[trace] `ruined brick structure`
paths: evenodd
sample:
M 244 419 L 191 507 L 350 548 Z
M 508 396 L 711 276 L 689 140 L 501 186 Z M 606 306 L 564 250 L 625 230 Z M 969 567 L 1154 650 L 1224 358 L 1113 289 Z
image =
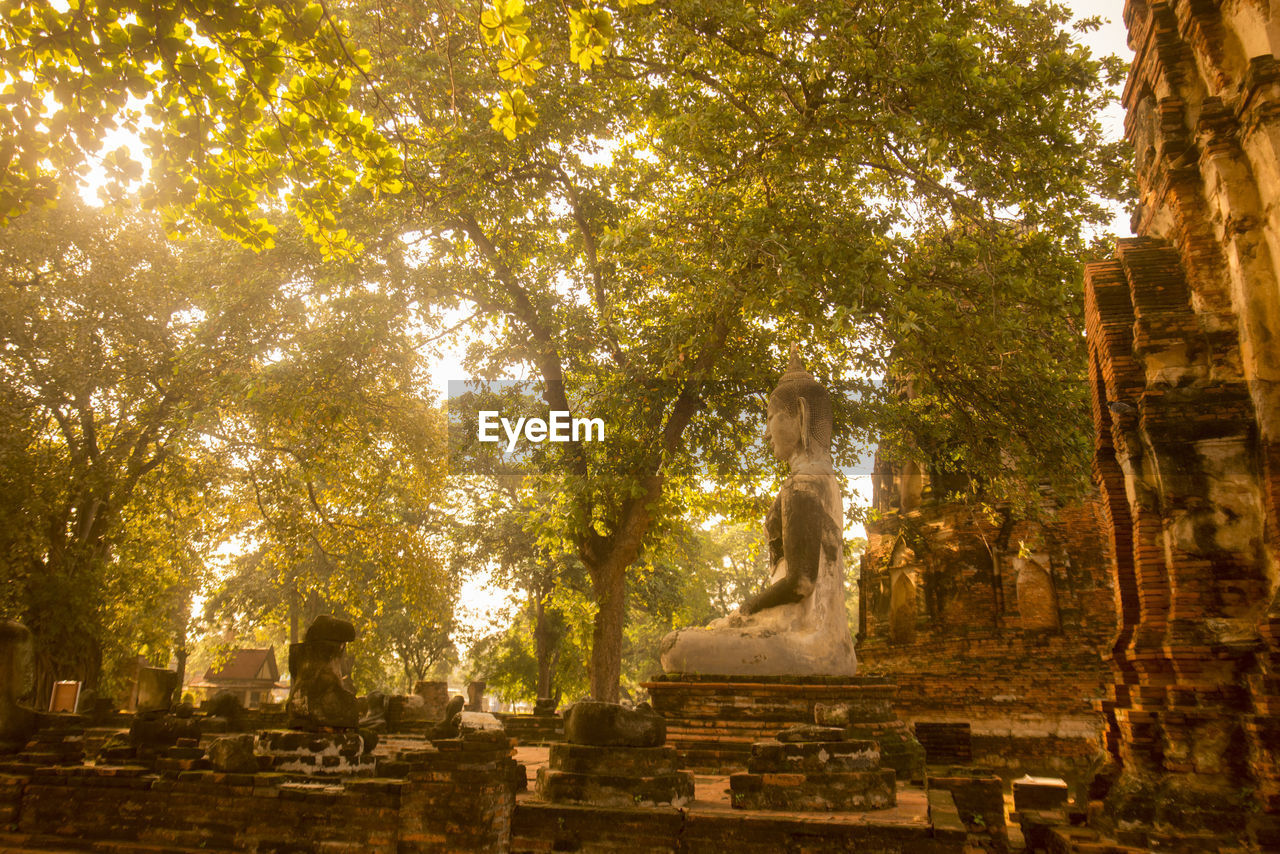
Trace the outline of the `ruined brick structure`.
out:
M 1096 442 L 1095 468 L 1114 549 L 1121 624 L 1111 659 L 1114 683 L 1104 704 L 1118 774 L 1094 823 L 1128 844 L 1190 849 L 1216 836 L 1221 846 L 1273 850 L 1280 845 L 1280 681 L 1277 677 L 1280 612 L 1276 598 L 1280 476 L 1280 146 L 1280 11 L 1265 0 L 1238 2 L 1127 3 L 1125 18 L 1136 57 L 1124 94 L 1127 136 L 1135 149 L 1139 197 L 1134 240 L 1122 240 L 1114 259 L 1088 267 L 1086 305 Z
M 1079 790 L 1103 759 L 1103 721 L 1091 702 L 1102 696 L 1109 675 L 1102 656 L 1115 633 L 1115 608 L 1097 502 L 1061 507 L 1046 496 L 1043 520 L 988 519 L 969 506 L 945 501 L 946 483 L 934 483 L 913 465 L 905 471 L 879 460 L 872 499 L 881 517 L 867 526 L 869 546 L 863 558 L 859 594 L 859 656 L 863 672 L 889 674 L 899 683 L 897 706 L 900 716 L 913 722 L 932 764 L 968 760 L 997 769 L 1007 778 L 1033 773 L 1066 777 Z

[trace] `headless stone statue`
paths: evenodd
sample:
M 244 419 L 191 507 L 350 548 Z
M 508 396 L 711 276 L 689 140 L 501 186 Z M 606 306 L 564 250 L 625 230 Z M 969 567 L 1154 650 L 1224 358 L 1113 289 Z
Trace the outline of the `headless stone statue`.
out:
M 355 729 L 359 719 L 356 695 L 343 684 L 341 662 L 346 644 L 356 638 L 352 623 L 323 614 L 316 618 L 306 632 L 303 643 L 291 644 L 289 656 L 291 687 L 286 706 L 291 728 L 307 730 L 326 729 Z
M 661 663 L 666 673 L 707 674 L 738 676 L 854 676 L 856 660 L 846 611 L 842 549 L 843 511 L 841 494 L 830 454 L 832 419 L 830 400 L 826 390 L 802 367 L 793 349 L 790 366 L 769 398 L 767 436 L 775 456 L 789 464 L 791 473 L 780 490 L 765 521 L 773 570 L 768 585 L 732 614 L 703 627 L 684 629 L 668 634 L 662 642 Z

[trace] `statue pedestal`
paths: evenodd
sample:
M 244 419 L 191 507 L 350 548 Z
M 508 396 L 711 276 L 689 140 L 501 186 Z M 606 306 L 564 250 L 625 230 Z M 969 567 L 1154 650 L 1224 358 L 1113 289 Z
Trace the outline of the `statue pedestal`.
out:
M 694 798 L 693 773 L 678 768 L 676 752 L 670 747 L 609 747 L 564 743 L 551 745 L 548 767 L 538 769 L 536 789 L 542 799 L 555 803 L 576 803 L 609 808 L 627 808 L 661 805 L 682 806 Z
M 780 729 L 813 723 L 819 706 L 849 706 L 849 720 L 840 722 L 850 739 L 874 740 L 880 745 L 882 766 L 894 769 L 899 780 L 923 779 L 924 753 L 905 722 L 898 719 L 892 707 L 897 683 L 883 677 L 798 677 L 776 676 L 735 677 L 710 675 L 663 674 L 642 685 L 649 693 L 654 710 L 667 720 L 667 743 L 676 748 L 683 768 L 714 773 L 728 773 L 746 768 L 754 743 L 773 739 Z
M 731 805 L 738 809 L 802 811 L 861 811 L 889 808 L 896 804 L 895 771 L 880 767 L 879 747 L 872 741 L 813 741 L 798 742 L 763 741 L 754 745 L 748 763 L 748 771 L 730 775 Z

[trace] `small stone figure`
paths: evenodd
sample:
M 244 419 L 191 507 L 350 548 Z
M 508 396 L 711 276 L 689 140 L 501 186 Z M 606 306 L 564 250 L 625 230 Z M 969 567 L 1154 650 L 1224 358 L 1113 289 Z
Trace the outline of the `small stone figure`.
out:
M 483 698 L 486 687 L 486 682 L 482 680 L 473 680 L 467 685 L 468 698 L 466 706 L 466 710 L 472 712 L 477 712 L 486 711 L 482 708 L 483 704 Z
M 356 695 L 344 685 L 341 669 L 341 660 L 347 643 L 356 638 L 352 623 L 322 614 L 316 618 L 306 632 L 303 642 L 290 645 L 289 668 L 292 682 L 287 704 L 290 726 L 297 729 L 315 730 L 326 729 L 353 729 L 357 727 L 359 716 Z
M 579 701 L 565 711 L 565 740 L 571 743 L 604 747 L 658 747 L 664 745 L 666 738 L 665 720 L 645 704 L 635 708 L 628 708 L 619 704 L 594 701 Z
M 0 754 L 19 752 L 37 729 L 37 717 L 35 711 L 19 703 L 28 698 L 34 689 L 34 652 L 31 632 L 20 623 L 6 620 L 0 622 Z
M 366 710 L 358 723 L 362 731 L 379 732 L 387 732 L 387 712 L 388 698 L 383 692 L 373 691 L 365 697 Z
M 227 691 L 220 691 L 211 699 L 206 710 L 209 717 L 210 731 L 229 732 L 242 732 L 245 728 L 246 710 L 239 697 L 234 693 Z
M 678 630 L 662 641 L 661 662 L 665 672 L 743 676 L 854 676 L 856 658 L 849 628 L 845 595 L 842 538 L 844 519 L 840 489 L 831 458 L 832 410 L 828 393 L 802 366 L 793 348 L 790 365 L 769 397 L 767 436 L 777 459 L 787 462 L 791 470 L 765 520 L 773 571 L 768 586 L 752 597 L 736 612 L 705 627 Z

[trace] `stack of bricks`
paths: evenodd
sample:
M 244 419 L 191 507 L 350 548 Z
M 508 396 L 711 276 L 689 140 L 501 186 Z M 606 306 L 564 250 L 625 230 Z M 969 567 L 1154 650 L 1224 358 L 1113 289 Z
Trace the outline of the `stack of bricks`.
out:
M 840 727 L 801 727 L 779 733 L 778 740 L 759 742 L 753 746 L 746 772 L 730 775 L 731 804 L 733 808 L 800 811 L 861 811 L 887 808 L 896 805 L 895 771 L 880 766 L 880 751 L 876 742 L 848 740 Z
M 22 751 L 14 756 L 5 758 L 3 769 L 19 774 L 29 773 L 42 766 L 63 766 L 80 764 L 84 758 L 84 745 L 83 730 L 78 727 L 52 726 L 37 731 Z
M 931 776 L 927 779 L 931 816 L 936 807 L 948 810 L 954 808 L 956 817 L 965 830 L 968 844 L 966 851 L 984 851 L 1000 854 L 1010 850 L 1004 811 L 1003 780 L 988 770 L 959 768 L 945 775 Z M 937 797 L 940 792 L 949 793 L 949 799 Z
M 508 734 L 517 739 L 519 744 L 527 746 L 550 745 L 564 740 L 564 725 L 561 716 L 554 714 L 497 714 Z
M 898 688 L 893 681 L 880 677 L 731 677 L 665 674 L 641 685 L 649 692 L 654 709 L 666 718 L 667 738 L 679 753 L 682 767 L 720 773 L 744 769 L 755 743 L 773 738 L 774 734 L 785 727 L 814 723 L 819 706 L 860 705 L 866 713 L 860 716 L 860 730 L 850 737 L 878 741 L 884 764 L 898 771 L 900 779 L 910 779 L 917 768 L 919 747 L 905 722 L 894 714 L 893 698 Z
M 460 743 L 455 748 L 422 753 L 404 779 L 301 779 L 282 773 L 228 773 L 192 770 L 164 776 L 139 766 L 53 766 L 37 769 L 30 777 L 0 776 L 0 828 L 16 819 L 16 838 L 24 848 L 139 850 L 220 851 L 373 852 L 377 854 L 468 852 L 479 854 L 508 850 L 514 797 L 510 784 L 509 747 L 492 743 L 467 749 Z
M 0 773 L 0 831 L 15 828 L 21 805 L 22 794 L 29 777 L 22 775 Z
M 198 739 L 190 738 L 180 738 L 174 746 L 163 751 L 163 755 L 155 760 L 154 768 L 157 772 L 166 776 L 176 776 L 186 771 L 201 770 L 208 770 L 211 766 Z
M 523 778 L 524 769 L 511 758 L 511 746 L 504 734 L 474 733 L 455 739 L 437 739 L 432 742 L 438 748 L 435 754 L 418 754 L 402 791 L 399 820 L 399 852 L 495 852 L 508 850 L 514 804 L 513 771 Z
M 1280 74 L 1271 5 L 1182 1 L 1151 3 L 1130 1 L 1124 13 L 1136 57 L 1124 94 L 1126 136 L 1137 154 L 1137 239 L 1121 241 L 1114 259 L 1090 265 L 1086 273 L 1086 309 L 1096 442 L 1094 468 L 1112 541 L 1121 626 L 1111 657 L 1113 684 L 1101 708 L 1110 722 L 1108 743 L 1119 770 L 1094 823 L 1123 843 L 1172 850 L 1228 843 L 1256 850 L 1280 847 L 1280 605 L 1280 346 L 1280 220 Z

